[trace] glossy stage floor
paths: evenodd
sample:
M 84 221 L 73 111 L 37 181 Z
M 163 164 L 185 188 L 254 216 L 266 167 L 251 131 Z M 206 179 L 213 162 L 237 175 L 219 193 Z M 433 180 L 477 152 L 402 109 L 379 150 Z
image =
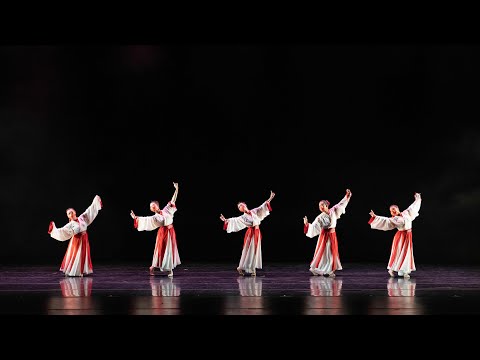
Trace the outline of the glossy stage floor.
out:
M 236 264 L 227 264 L 183 264 L 176 269 L 172 279 L 159 272 L 154 277 L 148 274 L 148 265 L 94 265 L 94 274 L 86 277 L 66 277 L 54 266 L 0 266 L 0 315 L 332 315 L 480 315 L 480 267 L 440 266 L 420 266 L 410 279 L 390 278 L 383 264 L 344 264 L 344 269 L 334 278 L 310 275 L 307 264 L 267 264 L 255 276 L 240 276 L 235 270 Z

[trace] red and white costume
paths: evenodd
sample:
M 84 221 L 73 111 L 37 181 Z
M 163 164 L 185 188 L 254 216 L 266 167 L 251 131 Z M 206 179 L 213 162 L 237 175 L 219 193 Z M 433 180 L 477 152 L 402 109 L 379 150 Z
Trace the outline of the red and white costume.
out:
M 245 234 L 241 257 L 238 268 L 240 270 L 246 271 L 248 273 L 256 273 L 256 269 L 262 269 L 262 258 L 261 243 L 262 237 L 260 229 L 261 222 L 265 217 L 269 215 L 272 210 L 270 203 L 267 201 L 260 206 L 244 213 L 243 215 L 226 219 L 223 229 L 228 232 L 226 233 L 237 232 L 245 228 L 248 228 Z
M 372 229 L 388 231 L 396 228 L 397 230 L 394 236 L 391 251 L 390 258 L 386 269 L 398 272 L 399 277 L 416 270 L 413 252 L 412 231 L 412 222 L 419 214 L 421 203 L 421 198 L 418 198 L 405 210 L 400 215 L 389 217 L 377 216 L 371 217 L 368 223 L 369 223 Z
M 321 275 L 330 274 L 335 271 L 342 270 L 338 249 L 338 243 L 335 229 L 337 225 L 337 220 L 345 213 L 345 209 L 349 202 L 350 196 L 346 196 L 337 204 L 329 209 L 330 221 L 328 225 L 328 216 L 325 216 L 323 212 L 316 218 L 312 224 L 308 223 L 304 225 L 304 232 L 306 236 L 312 238 L 318 236 L 318 240 L 313 258 L 310 264 L 310 271 L 316 275 Z
M 177 246 L 176 234 L 173 225 L 173 220 L 174 214 L 177 210 L 176 205 L 170 201 L 164 208 L 154 215 L 145 217 L 138 216 L 134 220 L 134 227 L 139 231 L 150 231 L 158 228 L 152 263 L 152 267 L 158 268 L 162 271 L 168 271 L 172 270 L 181 263 Z
M 60 270 L 67 276 L 81 276 L 93 273 L 93 269 L 90 252 L 90 248 L 87 228 L 93 221 L 102 207 L 100 198 L 97 194 L 92 203 L 85 212 L 61 228 L 56 228 L 54 222 L 50 222 L 49 233 L 51 237 L 59 241 L 63 241 L 70 240 L 68 247 L 61 265 Z

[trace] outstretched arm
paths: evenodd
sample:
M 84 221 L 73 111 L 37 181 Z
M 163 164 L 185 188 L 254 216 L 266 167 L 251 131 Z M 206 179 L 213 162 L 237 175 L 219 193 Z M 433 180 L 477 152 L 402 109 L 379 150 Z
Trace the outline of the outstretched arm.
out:
M 49 233 L 51 237 L 59 241 L 65 241 L 70 239 L 74 234 L 74 232 L 70 225 L 68 224 L 61 228 L 56 228 L 55 224 L 52 220 L 49 225 L 48 233 Z
M 175 204 L 177 198 L 178 192 L 178 183 L 176 183 L 174 182 L 173 184 L 175 188 L 175 191 L 171 199 L 171 203 L 174 204 Z
M 396 228 L 396 226 L 401 225 L 404 221 L 403 217 L 394 217 L 388 218 L 383 216 L 379 216 L 375 214 L 373 210 L 372 209 L 369 213 L 371 217 L 368 223 L 371 227 L 373 229 L 381 230 L 386 231 Z
M 234 217 L 230 218 L 225 218 L 222 213 L 221 215 L 220 213 L 220 220 L 224 222 L 223 230 L 227 230 L 227 233 L 240 231 L 241 230 L 247 227 L 243 218 L 243 216 Z

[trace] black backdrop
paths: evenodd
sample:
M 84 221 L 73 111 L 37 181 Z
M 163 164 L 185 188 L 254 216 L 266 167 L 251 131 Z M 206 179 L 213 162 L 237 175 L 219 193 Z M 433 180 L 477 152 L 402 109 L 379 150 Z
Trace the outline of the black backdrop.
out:
M 174 220 L 182 264 L 211 261 L 238 262 L 244 233 L 226 234 L 218 215 L 222 213 L 227 217 L 240 215 L 235 204 L 242 199 L 252 208 L 268 198 L 270 189 L 276 192 L 271 215 L 262 222 L 264 262 L 311 261 L 316 241 L 303 235 L 303 215 L 312 220 L 318 213 L 318 200 L 327 199 L 335 205 L 350 187 L 353 195 L 346 211 L 337 224 L 341 262 L 387 262 L 393 233 L 371 230 L 368 224 L 370 210 L 387 217 L 389 204 L 397 203 L 403 211 L 414 199 L 414 192 L 422 193 L 423 202 L 419 217 L 413 223 L 414 252 L 418 268 L 423 264 L 479 264 L 480 242 L 475 230 L 480 200 L 479 177 L 480 139 L 477 125 L 480 71 L 480 46 L 473 44 L 350 44 L 340 43 L 282 44 L 182 44 L 128 46 L 112 45 L 0 46 L 0 126 L 2 247 L 0 257 L 2 264 L 52 263 L 59 265 L 68 244 L 55 241 L 46 233 L 50 219 L 60 226 L 66 224 L 65 208 L 74 206 L 80 214 L 99 193 L 105 206 L 89 229 L 93 263 L 150 262 L 156 233 L 135 231 L 129 213 L 131 208 L 139 215 L 149 215 L 149 200 L 158 199 L 163 206 L 173 196 L 173 181 L 179 182 L 178 209 Z

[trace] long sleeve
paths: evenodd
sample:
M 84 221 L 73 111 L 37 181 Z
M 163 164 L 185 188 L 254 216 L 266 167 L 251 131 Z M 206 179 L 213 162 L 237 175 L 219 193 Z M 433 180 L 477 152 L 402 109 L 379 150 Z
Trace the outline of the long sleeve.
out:
M 243 215 L 242 216 L 230 218 L 227 219 L 224 225 L 224 229 L 229 233 L 233 232 L 237 232 L 247 227 L 247 225 L 244 220 Z
M 259 219 L 261 221 L 267 216 L 269 215 L 272 210 L 271 206 L 269 202 L 265 201 L 262 205 L 258 207 L 251 210 L 253 213 L 254 211 L 256 215 Z
M 175 203 L 169 202 L 168 203 L 162 210 L 164 212 L 165 212 L 170 215 L 173 216 L 174 214 L 177 210 Z
M 304 227 L 304 231 L 307 237 L 313 238 L 314 237 L 319 235 L 321 231 L 322 228 L 328 228 L 328 226 L 330 226 L 331 221 L 330 216 L 325 213 L 323 213 L 318 216 L 317 217 L 312 224 L 308 224 Z
M 376 215 L 376 216 L 371 218 L 369 222 L 370 225 L 372 229 L 387 231 L 403 225 L 405 221 L 401 216 L 397 216 L 390 218 Z
M 61 228 L 56 228 L 54 224 L 52 223 L 51 222 L 51 226 L 52 228 L 50 234 L 50 236 L 56 240 L 61 241 L 66 241 L 70 239 L 75 235 L 73 230 L 70 224 L 68 222 L 66 225 Z
M 404 217 L 406 215 L 413 221 L 419 214 L 419 212 L 421 204 L 421 198 L 417 199 L 404 211 L 403 212 Z
M 161 226 L 163 226 L 164 221 L 164 217 L 159 214 L 155 214 L 155 215 L 144 217 L 139 216 L 135 219 L 134 224 L 138 231 L 150 231 L 156 229 Z
M 91 224 L 98 214 L 102 207 L 101 201 L 100 200 L 100 196 L 96 195 L 92 203 L 80 216 L 86 224 L 87 226 Z
M 335 215 L 337 219 L 340 218 L 341 215 L 345 213 L 346 206 L 348 205 L 350 198 L 346 196 L 340 201 L 340 202 L 332 207 L 331 210 Z

